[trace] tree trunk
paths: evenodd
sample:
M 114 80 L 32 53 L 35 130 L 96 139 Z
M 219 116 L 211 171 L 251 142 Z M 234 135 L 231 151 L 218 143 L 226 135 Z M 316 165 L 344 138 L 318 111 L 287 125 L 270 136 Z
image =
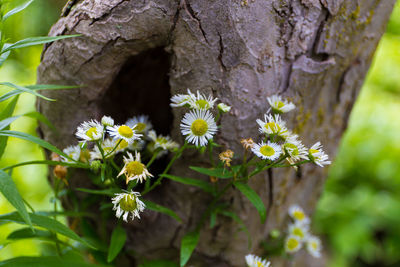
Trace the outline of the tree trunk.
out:
M 86 85 L 78 90 L 47 92 L 49 96 L 59 99 L 57 103 L 39 101 L 38 107 L 59 129 L 59 136 L 41 125 L 44 138 L 61 147 L 74 143 L 74 131 L 79 123 L 90 118 L 100 119 L 103 114 L 114 116 L 119 123 L 138 113 L 149 114 L 158 132 L 171 134 L 175 140 L 183 141 L 179 129 L 182 110 L 170 110 L 169 103 L 170 94 L 183 93 L 188 88 L 212 95 L 233 107 L 230 113 L 222 118 L 222 128 L 216 140 L 239 154 L 243 151 L 239 142 L 241 138 L 259 137 L 255 120 L 262 117 L 268 108 L 266 97 L 278 93 L 291 99 L 297 106 L 296 112 L 286 117 L 288 123 L 301 137 L 305 145 L 309 146 L 319 139 L 327 152 L 333 157 L 342 134 L 346 127 L 350 112 L 379 40 L 384 30 L 395 0 L 217 0 L 131 0 L 81 0 L 52 27 L 50 35 L 81 34 L 80 37 L 56 42 L 45 47 L 38 73 L 38 83 Z M 323 187 L 326 169 L 315 166 L 307 166 L 296 172 L 292 169 L 269 172 L 253 178 L 250 184 L 261 195 L 268 210 L 267 223 L 261 224 L 255 208 L 238 192 L 231 188 L 226 198 L 247 226 L 253 239 L 253 248 L 247 249 L 247 234 L 238 231 L 239 226 L 230 220 L 218 217 L 217 226 L 211 230 L 207 226 L 202 230 L 199 244 L 189 266 L 244 266 L 244 256 L 251 252 L 261 252 L 260 242 L 265 240 L 272 229 L 285 230 L 289 221 L 287 210 L 289 205 L 298 203 L 311 215 Z M 198 190 L 175 183 L 165 183 L 148 196 L 153 200 L 174 210 L 185 222 L 181 224 L 164 215 L 146 211 L 140 221 L 125 225 L 129 229 L 128 248 L 136 251 L 131 260 L 140 263 L 142 259 L 178 258 L 181 237 L 193 228 L 210 200 L 208 196 Z M 203 163 L 206 167 L 208 162 L 197 155 L 188 153 L 172 171 L 179 175 L 207 179 L 189 171 L 188 165 Z M 273 266 L 323 266 L 323 260 L 310 259 L 305 253 L 298 253 L 294 264 L 273 258 Z M 80 183 L 73 179 L 72 186 Z

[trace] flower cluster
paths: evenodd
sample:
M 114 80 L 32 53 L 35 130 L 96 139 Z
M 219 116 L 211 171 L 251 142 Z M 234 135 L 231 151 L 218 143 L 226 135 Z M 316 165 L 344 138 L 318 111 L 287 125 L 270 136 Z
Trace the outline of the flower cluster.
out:
M 180 94 L 174 95 L 171 99 L 171 107 L 186 107 L 191 110 L 185 114 L 180 125 L 182 134 L 186 137 L 186 141 L 197 146 L 206 146 L 213 137 L 217 131 L 217 126 L 216 121 L 219 120 L 215 118 L 212 112 L 215 104 L 218 99 L 211 96 L 206 97 L 206 96 L 197 91 L 197 94 L 193 94 L 188 88 L 187 94 Z M 231 107 L 223 103 L 219 103 L 217 106 L 219 113 L 225 113 L 230 111 Z
M 136 183 L 141 183 L 154 176 L 149 172 L 148 167 L 152 161 L 164 155 L 170 151 L 174 151 L 180 146 L 168 136 L 158 135 L 152 128 L 152 124 L 147 116 L 141 115 L 129 119 L 123 124 L 118 125 L 114 123 L 114 119 L 108 116 L 103 116 L 100 122 L 93 120 L 81 123 L 78 127 L 76 132 L 76 136 L 79 140 L 80 145 L 69 146 L 63 150 L 64 154 L 61 158 L 62 161 L 69 163 L 82 162 L 90 164 L 92 170 L 105 169 L 106 164 L 111 163 L 119 172 L 115 178 L 124 176 L 127 184 L 132 181 Z M 122 193 L 117 193 L 112 200 L 117 217 L 127 221 L 128 215 L 132 214 L 131 218 L 139 218 L 139 212 L 143 211 L 145 207 L 144 203 L 139 199 L 140 193 L 132 191 Z M 122 154 L 123 167 L 121 169 L 115 164 L 114 159 L 118 154 Z M 146 165 L 143 161 L 143 154 L 149 161 Z
M 280 159 L 285 159 L 295 168 L 299 165 L 308 162 L 312 162 L 322 167 L 331 163 L 328 159 L 328 155 L 326 155 L 322 149 L 322 145 L 319 141 L 309 149 L 306 148 L 299 139 L 299 136 L 288 129 L 285 121 L 281 118 L 281 114 L 288 112 L 294 109 L 295 105 L 287 100 L 283 100 L 280 96 L 274 95 L 267 98 L 273 112 L 264 115 L 264 119 L 257 119 L 256 121 L 259 127 L 259 132 L 264 136 L 260 143 L 254 143 L 252 139 L 242 139 L 242 143 L 246 149 L 251 149 L 256 156 L 264 160 L 273 161 Z
M 249 267 L 268 267 L 270 266 L 270 262 L 257 256 L 252 254 L 247 254 L 249 255 L 246 255 L 245 259 L 248 266 Z
M 309 232 L 310 224 L 310 220 L 304 212 L 302 208 L 297 205 L 294 205 L 289 208 L 289 214 L 293 221 L 288 228 L 288 235 L 285 241 L 285 251 L 288 253 L 294 253 L 301 249 L 304 244 L 308 252 L 314 257 L 320 257 L 321 251 L 321 242 L 319 238 L 313 235 Z

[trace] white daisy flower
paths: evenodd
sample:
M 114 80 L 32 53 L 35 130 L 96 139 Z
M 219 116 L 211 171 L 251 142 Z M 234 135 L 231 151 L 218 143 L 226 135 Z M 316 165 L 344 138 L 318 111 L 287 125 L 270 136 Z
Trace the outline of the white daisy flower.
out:
M 189 106 L 189 102 L 197 97 L 192 93 L 191 93 L 189 89 L 187 89 L 188 93 L 189 94 L 179 94 L 172 96 L 170 106 L 173 107 L 178 107 Z
M 129 119 L 127 121 L 125 124 L 135 130 L 136 132 L 141 133 L 147 133 L 151 128 L 152 130 L 152 125 L 147 115 L 140 115 Z
M 246 255 L 245 259 L 248 266 L 249 267 L 268 267 L 270 266 L 270 262 L 257 256 L 252 254 L 247 254 L 249 255 Z
M 135 140 L 132 144 L 128 144 L 128 147 L 127 148 L 132 151 L 139 151 L 143 150 L 143 149 L 145 146 L 146 142 L 144 140 L 138 139 L 140 140 Z
M 128 157 L 124 157 L 124 161 L 125 165 L 121 171 L 118 175 L 118 177 L 122 175 L 124 173 L 126 177 L 126 181 L 127 185 L 131 180 L 138 180 L 140 183 L 147 179 L 147 177 L 153 177 L 153 175 L 149 173 L 149 172 L 146 167 L 141 161 L 140 157 L 140 153 L 136 151 L 135 154 L 135 159 L 131 153 L 127 152 Z
M 264 133 L 270 135 L 275 135 L 280 136 L 284 141 L 288 137 L 290 133 L 289 132 L 284 121 L 283 121 L 278 114 L 274 116 L 270 114 L 265 114 L 264 117 L 264 121 L 259 119 L 256 120 L 260 127 L 259 129 L 260 133 Z
M 224 113 L 226 113 L 230 111 L 231 110 L 231 106 L 227 105 L 223 103 L 219 103 L 217 106 L 220 111 Z
M 311 221 L 310 220 L 305 213 L 301 207 L 297 205 L 293 205 L 289 207 L 289 214 L 295 221 L 300 223 L 307 224 Z
M 115 139 L 121 139 L 125 140 L 128 144 L 132 144 L 135 140 L 141 139 L 139 138 L 143 135 L 139 134 L 136 134 L 136 132 L 133 128 L 126 125 L 116 125 L 112 127 L 108 126 L 107 129 L 109 132 L 110 136 L 114 138 Z
M 84 144 L 88 141 L 96 141 L 102 139 L 104 134 L 103 131 L 103 125 L 97 121 L 95 120 L 90 120 L 92 121 L 83 122 L 77 129 L 76 135 L 80 140 L 81 138 Z
M 301 249 L 302 245 L 302 243 L 298 236 L 292 235 L 290 235 L 286 238 L 285 243 L 285 251 L 288 253 L 294 253 Z
M 180 125 L 182 134 L 185 136 L 187 141 L 198 146 L 203 146 L 207 145 L 208 141 L 213 138 L 213 136 L 217 131 L 217 126 L 214 119 L 213 115 L 209 111 L 205 110 L 194 110 L 185 114 Z
M 114 205 L 112 210 L 116 210 L 116 217 L 119 218 L 122 216 L 124 221 L 127 222 L 129 214 L 131 214 L 131 218 L 133 221 L 135 217 L 140 218 L 139 212 L 143 211 L 145 207 L 145 204 L 139 199 L 140 195 L 140 193 L 132 191 L 129 193 L 123 193 L 115 194 L 115 198 L 112 198 L 112 202 Z
M 289 157 L 285 158 L 289 163 L 290 164 L 294 164 L 298 161 L 302 159 L 308 159 L 308 149 L 298 140 L 298 136 L 296 135 L 290 135 L 286 140 L 286 142 L 282 147 Z M 296 167 L 298 166 L 294 166 L 292 167 Z
M 116 140 L 110 139 L 111 138 L 106 138 L 100 145 L 106 158 L 109 158 L 113 156 L 117 153 L 117 147 L 114 151 L 114 149 L 117 144 Z M 90 152 L 90 156 L 91 160 L 102 159 L 102 155 L 100 149 L 97 147 L 99 146 L 95 146 L 93 150 L 93 151 Z M 120 142 L 122 143 L 122 141 L 126 142 L 127 141 L 123 140 Z
M 309 224 L 305 224 L 297 221 L 293 224 L 290 224 L 289 227 L 289 235 L 293 235 L 298 237 L 301 240 L 299 241 L 303 241 L 307 239 L 309 235 Z
M 319 258 L 321 255 L 321 251 L 322 247 L 321 242 L 319 238 L 315 236 L 310 236 L 306 241 L 306 247 L 308 252 L 314 257 Z
M 332 163 L 328 159 L 328 155 L 322 150 L 322 146 L 320 142 L 316 142 L 309 150 L 309 159 L 313 162 L 321 167 L 324 167 L 324 165 L 328 165 Z
M 271 106 L 273 112 L 277 114 L 287 113 L 295 108 L 295 105 L 292 103 L 286 100 L 283 100 L 282 97 L 277 95 L 273 95 L 273 96 L 267 98 L 268 101 Z
M 197 92 L 197 96 L 196 96 L 193 98 L 192 96 L 189 101 L 190 108 L 194 109 L 203 110 L 207 110 L 213 108 L 214 105 L 217 100 L 217 98 L 214 98 L 209 95 L 207 98 L 198 91 Z
M 172 150 L 179 147 L 178 143 L 175 142 L 168 136 L 157 135 L 155 131 L 154 130 L 150 130 L 148 134 L 148 138 L 151 140 L 152 144 L 154 150 L 158 148 L 162 148 L 164 150 Z
M 278 144 L 268 141 L 267 143 L 263 142 L 259 144 L 255 144 L 252 148 L 253 153 L 255 154 L 259 157 L 263 159 L 267 159 L 273 161 L 278 158 L 282 154 L 282 150 L 280 146 Z
M 63 148 L 63 152 L 71 158 L 76 161 L 79 161 L 81 153 L 81 147 L 78 145 L 74 145 L 76 146 L 69 146 L 64 149 Z M 62 156 L 61 155 L 61 159 L 63 162 L 74 163 L 73 161 Z
M 114 126 L 114 119 L 112 117 L 108 116 L 103 116 L 101 120 L 102 125 L 107 126 L 112 126 L 110 127 Z

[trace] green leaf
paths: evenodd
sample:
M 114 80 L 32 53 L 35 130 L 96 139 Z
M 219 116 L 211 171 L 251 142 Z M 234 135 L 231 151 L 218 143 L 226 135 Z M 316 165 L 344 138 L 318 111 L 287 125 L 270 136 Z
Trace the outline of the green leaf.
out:
M 124 246 L 127 238 L 127 235 L 125 229 L 119 225 L 112 232 L 111 240 L 108 252 L 107 261 L 107 262 L 111 263 L 120 252 Z
M 183 184 L 190 185 L 201 188 L 202 189 L 206 192 L 211 193 L 213 194 L 215 191 L 213 186 L 209 183 L 201 180 L 190 178 L 185 178 L 167 174 L 163 174 L 159 176 L 161 176 L 165 177 L 171 180 L 182 183 Z
M 19 115 L 20 116 L 15 116 L 4 119 L 0 121 L 0 130 L 2 130 L 6 128 L 9 128 L 9 125 L 21 116 Z
M 38 145 L 58 154 L 72 161 L 76 161 L 67 155 L 62 151 L 56 147 L 45 141 L 39 138 L 26 133 L 21 132 L 4 130 L 0 130 L 0 136 L 5 136 L 14 137 L 22 139 L 38 144 Z
M 172 261 L 164 260 L 160 260 L 146 261 L 145 259 L 144 263 L 141 264 L 137 267 L 177 267 L 180 266 L 176 263 Z
M 89 193 L 92 194 L 102 195 L 113 196 L 117 193 L 121 193 L 121 190 L 115 189 L 109 188 L 111 189 L 104 189 L 100 190 L 92 189 L 80 188 L 76 188 L 76 190 L 83 192 Z
M 20 91 L 24 92 L 29 93 L 36 96 L 44 99 L 50 101 L 55 101 L 55 99 L 52 99 L 40 94 L 29 88 L 13 84 L 14 83 L 4 82 L 0 82 L 0 85 L 5 86 L 12 88 L 17 89 Z
M 233 174 L 229 171 L 223 168 L 209 168 L 211 169 L 206 168 L 191 166 L 189 168 L 195 171 L 208 176 L 220 178 L 229 178 L 233 177 Z
M 89 247 L 94 248 L 93 245 L 90 244 L 77 235 L 77 234 L 64 225 L 58 221 L 48 217 L 34 213 L 29 213 L 31 220 L 33 225 L 47 229 L 47 230 L 55 232 L 74 240 L 79 242 Z M 0 215 L 0 221 L 9 221 L 14 222 L 20 224 L 27 224 L 21 217 L 18 213 L 14 212 L 12 213 L 4 214 Z
M 34 0 L 30 0 L 16 7 L 5 14 L 2 19 L 3 22 L 10 17 L 15 14 L 23 10 L 29 6 Z
M 75 86 L 57 85 L 29 85 L 31 86 L 26 86 L 24 87 L 34 91 L 41 90 L 55 90 L 68 89 L 72 89 L 82 87 L 80 86 Z M 19 95 L 20 94 L 24 92 L 18 89 L 14 90 L 13 90 L 1 96 L 0 97 L 0 102 L 4 101 L 13 96 Z
M 5 172 L 1 170 L 0 171 L 0 190 L 1 192 L 4 196 L 10 203 L 10 204 L 14 206 L 22 218 L 31 228 L 32 231 L 33 229 L 32 223 L 24 202 L 12 178 Z
M 3 120 L 7 118 L 11 117 L 14 111 L 18 100 L 18 96 L 13 99 L 8 104 L 2 112 L 0 112 L 0 120 Z M 0 160 L 4 153 L 7 143 L 8 137 L 6 136 L 0 136 Z M 9 130 L 9 126 L 5 128 L 7 129 L 5 130 Z
M 21 229 L 15 230 L 14 232 L 10 233 L 7 237 L 7 239 L 11 240 L 15 240 L 31 238 L 46 238 L 44 239 L 52 238 L 52 234 L 48 231 L 41 230 L 35 229 L 35 232 L 33 232 L 31 228 L 23 228 Z
M 143 201 L 148 209 L 168 215 L 173 218 L 179 222 L 182 222 L 181 218 L 173 211 L 170 209 L 155 203 L 147 200 L 143 200 Z
M 236 213 L 224 210 L 223 209 L 220 213 L 225 216 L 232 218 L 235 221 L 240 225 L 241 225 L 248 238 L 248 248 L 250 249 L 252 245 L 251 235 L 250 234 L 248 230 L 248 229 L 244 223 Z
M 3 168 L 0 170 L 7 170 L 22 166 L 29 165 L 42 164 L 54 166 L 54 165 L 58 165 L 76 168 L 90 168 L 90 166 L 82 163 L 71 163 L 60 161 L 41 160 L 37 160 L 39 161 L 32 161 L 24 162 L 9 166 Z
M 32 37 L 21 40 L 16 42 L 5 48 L 3 47 L 2 51 L 0 53 L 2 54 L 8 51 L 20 48 L 32 46 L 42 44 L 48 43 L 59 40 L 68 38 L 77 37 L 81 35 L 64 35 L 62 36 L 56 36 L 52 37 L 52 36 Z
M 43 256 L 39 257 L 18 257 L 3 261 L 0 262 L 0 266 L 5 267 L 28 267 L 26 266 L 33 267 L 55 267 L 53 266 L 62 267 L 69 267 L 73 266 L 84 267 L 97 267 L 105 265 L 100 265 L 87 263 L 81 260 L 75 259 L 69 259 L 64 257 L 62 258 L 54 256 Z
M 9 56 L 11 52 L 12 51 L 8 51 L 8 52 L 1 54 L 0 55 L 0 67 L 2 66 Z M 3 46 L 4 47 L 2 48 L 7 47 L 11 44 L 4 44 Z
M 45 116 L 39 112 L 33 111 L 34 112 L 29 112 L 22 115 L 28 117 L 29 117 L 37 120 L 41 122 L 47 126 L 52 130 L 55 132 L 57 132 L 57 130 L 53 124 L 48 120 L 46 116 Z
M 195 232 L 190 232 L 185 235 L 182 239 L 181 243 L 180 256 L 180 267 L 184 267 L 185 265 L 189 260 L 191 256 L 191 255 L 196 247 L 199 239 L 199 235 L 200 235 L 199 231 L 193 231 Z
M 0 120 L 0 130 L 3 130 L 13 122 L 19 118 L 23 116 L 30 117 L 38 120 L 44 123 L 45 124 L 54 131 L 56 131 L 56 129 L 51 123 L 45 116 L 38 112 L 29 112 L 24 114 L 7 118 L 2 120 Z
M 239 182 L 235 182 L 234 185 L 240 191 L 244 194 L 255 207 L 259 213 L 261 219 L 261 223 L 264 223 L 266 219 L 266 208 L 262 200 L 255 191 L 246 184 Z

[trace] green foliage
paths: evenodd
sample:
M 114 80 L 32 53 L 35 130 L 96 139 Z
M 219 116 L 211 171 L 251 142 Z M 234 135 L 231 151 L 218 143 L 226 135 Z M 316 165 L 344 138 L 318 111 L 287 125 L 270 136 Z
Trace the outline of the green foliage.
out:
M 149 210 L 151 210 L 165 214 L 171 217 L 177 221 L 180 222 L 182 222 L 181 218 L 173 211 L 170 209 L 155 203 L 148 200 L 144 200 L 144 202 L 146 206 Z
M 181 242 L 180 257 L 180 267 L 184 267 L 190 258 L 193 252 L 197 245 L 199 238 L 200 234 L 198 230 L 196 230 L 188 233 L 182 238 Z
M 17 210 L 20 215 L 24 221 L 26 223 L 31 226 L 31 227 L 33 231 L 32 223 L 29 215 L 26 208 L 23 200 L 15 184 L 10 175 L 9 175 L 5 172 L 1 170 L 0 171 L 0 190 L 1 192 L 4 196 Z
M 215 188 L 209 183 L 198 179 L 188 178 L 181 177 L 167 174 L 163 175 L 161 175 L 169 179 L 180 183 L 197 187 L 202 189 L 204 191 L 213 194 L 215 193 Z
M 64 225 L 56 220 L 53 219 L 46 216 L 41 215 L 34 213 L 29 213 L 33 225 L 47 229 L 65 236 L 69 238 L 77 241 L 89 247 L 94 248 L 92 244 L 90 244 L 86 241 L 81 238 L 74 232 Z M 27 224 L 21 217 L 18 213 L 14 212 L 13 213 L 5 214 L 0 215 L 0 222 L 12 222 L 20 224 Z
M 266 208 L 262 200 L 254 190 L 246 184 L 245 184 L 241 182 L 235 182 L 234 185 L 237 189 L 243 193 L 255 207 L 259 213 L 261 221 L 261 223 L 265 223 L 266 217 Z
M 233 176 L 233 173 L 229 171 L 224 168 L 209 168 L 211 169 L 206 168 L 190 166 L 190 169 L 202 174 L 213 177 L 225 179 L 234 177 Z
M 111 237 L 110 245 L 109 247 L 107 259 L 108 262 L 112 262 L 115 258 L 120 252 L 124 246 L 127 238 L 127 235 L 125 229 L 119 225 L 113 230 Z

